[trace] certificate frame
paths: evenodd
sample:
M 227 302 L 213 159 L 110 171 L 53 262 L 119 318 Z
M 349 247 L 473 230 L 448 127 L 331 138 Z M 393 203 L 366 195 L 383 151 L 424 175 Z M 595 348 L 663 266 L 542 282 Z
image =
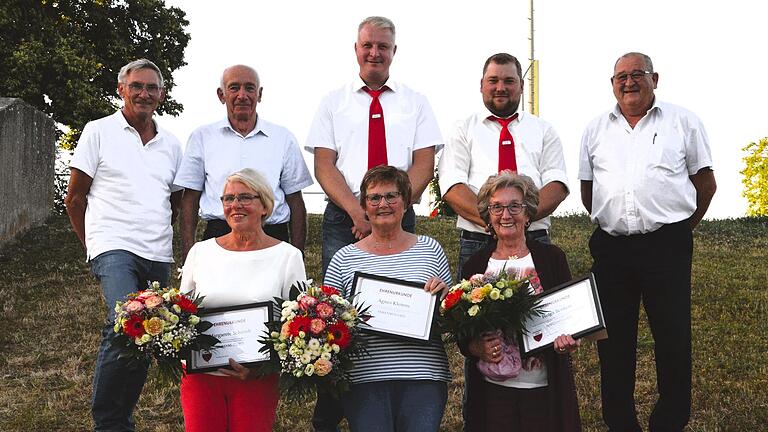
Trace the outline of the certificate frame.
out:
M 213 371 L 220 369 L 231 369 L 228 363 L 228 358 L 232 358 L 244 366 L 251 367 L 271 360 L 271 349 L 264 352 L 259 351 L 263 345 L 259 340 L 268 329 L 266 323 L 273 319 L 274 303 L 270 301 L 266 301 L 226 307 L 210 308 L 201 308 L 197 315 L 202 319 L 210 322 L 214 325 L 203 333 L 218 337 L 221 343 L 204 352 L 195 350 L 190 351 L 186 359 L 186 373 L 201 373 Z M 237 338 L 241 335 L 245 337 Z
M 361 328 L 362 331 L 423 343 L 427 343 L 436 336 L 435 324 L 438 314 L 438 296 L 423 290 L 425 284 L 356 271 L 354 276 L 350 298 L 354 298 L 361 307 L 367 307 L 371 316 Z M 374 293 L 380 293 L 382 289 L 388 290 L 389 298 L 374 297 Z M 408 299 L 409 304 L 398 302 L 399 298 Z M 388 315 L 393 319 L 385 320 L 383 315 Z M 412 319 L 420 317 L 424 319 L 413 322 Z M 390 300 L 395 304 L 386 304 Z
M 553 347 L 554 339 L 561 334 L 569 334 L 575 339 L 595 334 L 599 332 L 604 334 L 606 329 L 605 322 L 594 276 L 591 272 L 590 274 L 559 285 L 538 295 L 543 311 L 542 315 L 529 318 L 525 323 L 526 332 L 519 333 L 519 344 L 521 355 L 529 356 Z M 557 302 L 563 302 L 558 309 L 552 309 Z

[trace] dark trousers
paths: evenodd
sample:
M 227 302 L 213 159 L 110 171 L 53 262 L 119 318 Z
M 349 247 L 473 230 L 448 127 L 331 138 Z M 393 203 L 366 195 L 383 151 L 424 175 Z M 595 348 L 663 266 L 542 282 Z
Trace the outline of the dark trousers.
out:
M 599 229 L 594 232 L 589 243 L 594 262 L 593 268 L 606 322 L 608 338 L 597 343 L 601 368 L 601 387 L 603 418 L 610 431 L 642 431 L 637 419 L 634 396 L 639 305 L 642 300 L 654 341 L 657 381 L 659 397 L 649 419 L 650 431 L 682 431 L 690 418 L 691 394 L 691 284 L 692 232 L 686 220 L 677 223 L 666 225 L 652 233 L 614 237 Z
M 226 221 L 218 219 L 212 219 L 207 221 L 206 227 L 203 234 L 203 240 L 222 236 L 232 231 Z M 262 227 L 265 233 L 269 236 L 285 242 L 290 242 L 288 223 L 274 224 L 267 224 Z
M 485 396 L 485 410 L 482 414 L 485 418 L 486 431 L 502 432 L 506 431 L 535 432 L 547 432 L 555 429 L 550 423 L 557 419 L 559 415 L 549 413 L 548 387 L 530 389 L 510 388 L 483 381 L 483 389 Z

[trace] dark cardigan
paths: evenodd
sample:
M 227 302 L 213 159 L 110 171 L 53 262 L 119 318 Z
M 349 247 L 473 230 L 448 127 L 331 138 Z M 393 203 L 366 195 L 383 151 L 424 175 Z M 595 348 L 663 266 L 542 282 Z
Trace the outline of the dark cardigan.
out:
M 547 368 L 549 409 L 550 416 L 556 420 L 552 424 L 551 432 L 581 432 L 581 426 L 577 399 L 571 364 L 570 354 L 559 355 L 551 349 L 542 354 Z M 526 243 L 531 253 L 535 268 L 544 289 L 548 290 L 560 284 L 571 280 L 572 276 L 564 252 L 554 245 L 549 245 L 533 240 Z M 483 409 L 485 402 L 485 395 L 483 389 L 483 378 L 476 366 L 477 358 L 470 354 L 467 345 L 469 341 L 460 341 L 459 346 L 468 363 L 465 385 L 469 396 L 465 406 L 466 432 L 482 432 L 486 430 Z M 461 270 L 461 278 L 467 279 L 476 273 L 485 273 L 489 259 L 496 248 L 496 241 L 471 257 Z

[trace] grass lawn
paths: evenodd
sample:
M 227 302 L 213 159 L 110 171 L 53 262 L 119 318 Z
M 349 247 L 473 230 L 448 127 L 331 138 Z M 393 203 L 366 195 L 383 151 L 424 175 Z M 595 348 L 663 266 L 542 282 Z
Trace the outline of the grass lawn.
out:
M 95 357 L 105 311 L 98 284 L 90 275 L 82 250 L 65 216 L 54 216 L 42 227 L 32 230 L 16 243 L 0 249 L 0 431 L 81 431 L 91 429 L 89 402 Z M 693 411 L 689 431 L 759 431 L 768 428 L 768 260 L 768 218 L 744 218 L 718 221 L 704 221 L 695 233 L 692 310 L 693 320 Z M 161 388 L 153 376 L 148 381 L 136 412 L 139 431 L 183 431 L 178 389 Z M 588 431 L 603 430 L 600 416 L 599 371 L 595 346 L 587 343 L 573 357 L 584 429 Z M 593 228 L 584 214 L 554 218 L 552 238 L 567 254 L 574 276 L 586 275 L 592 262 L 586 244 Z M 643 318 L 640 329 L 636 396 L 641 422 L 645 423 L 655 400 L 655 376 L 652 339 Z M 463 381 L 460 356 L 455 346 L 447 346 L 454 374 L 442 430 L 461 431 L 460 403 Z M 436 238 L 443 245 L 454 268 L 457 260 L 458 238 L 453 219 L 420 219 L 417 225 L 418 231 Z M 308 431 L 312 405 L 282 403 L 277 414 L 276 431 Z M 320 215 L 310 215 L 306 263 L 308 276 L 318 279 L 320 270 Z

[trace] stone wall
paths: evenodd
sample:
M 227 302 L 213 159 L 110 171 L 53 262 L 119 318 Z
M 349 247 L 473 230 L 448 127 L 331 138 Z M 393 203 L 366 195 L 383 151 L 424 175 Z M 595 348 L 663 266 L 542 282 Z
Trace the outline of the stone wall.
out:
M 49 215 L 52 209 L 54 193 L 54 164 L 56 135 L 54 122 L 46 115 L 20 99 L 0 97 L 0 246 L 10 241 L 30 228 L 41 224 Z

